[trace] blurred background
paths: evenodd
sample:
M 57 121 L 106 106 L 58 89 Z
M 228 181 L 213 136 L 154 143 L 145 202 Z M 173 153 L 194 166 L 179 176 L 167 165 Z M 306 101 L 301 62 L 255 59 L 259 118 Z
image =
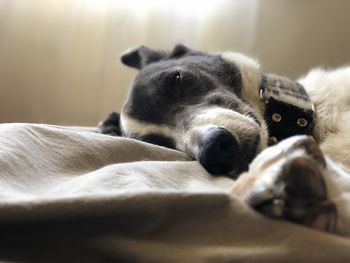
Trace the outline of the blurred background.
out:
M 245 53 L 255 57 L 261 62 L 265 71 L 281 74 L 294 78 L 306 73 L 311 68 L 317 66 L 336 67 L 350 62 L 350 1 L 346 0 L 197 0 L 24 0 L 0 0 L 0 122 L 32 122 L 73 125 L 95 125 L 111 111 L 119 111 L 127 93 L 127 88 L 136 74 L 135 70 L 122 66 L 119 60 L 120 54 L 127 49 L 143 44 L 157 49 L 170 49 L 177 43 L 184 43 L 193 48 L 211 51 L 233 50 Z

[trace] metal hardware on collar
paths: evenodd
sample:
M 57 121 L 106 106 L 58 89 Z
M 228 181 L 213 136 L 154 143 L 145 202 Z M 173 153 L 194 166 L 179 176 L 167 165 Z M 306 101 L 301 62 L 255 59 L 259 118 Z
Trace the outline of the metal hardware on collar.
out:
M 260 99 L 264 101 L 266 103 L 268 103 L 268 98 L 267 100 L 264 96 L 265 89 L 267 85 L 267 79 L 265 75 L 262 75 L 261 79 L 261 83 L 259 89 L 259 95 Z
M 270 137 L 269 137 L 268 141 L 268 145 L 271 146 L 277 144 L 278 142 L 277 138 L 273 136 L 272 136 Z
M 314 103 L 313 102 L 311 106 L 313 111 L 316 112 Z
M 259 92 L 259 96 L 262 101 L 265 101 L 263 102 L 267 104 L 269 101 L 270 100 L 265 99 L 264 96 L 264 89 L 262 88 L 260 88 Z
M 301 127 L 303 127 L 307 126 L 308 123 L 306 119 L 304 118 L 300 118 L 297 120 L 297 124 Z
M 263 99 L 263 95 L 264 91 L 261 87 L 259 91 L 259 96 L 262 101 Z
M 275 122 L 279 122 L 283 119 L 282 118 L 281 114 L 277 113 L 273 113 L 272 116 L 272 120 Z

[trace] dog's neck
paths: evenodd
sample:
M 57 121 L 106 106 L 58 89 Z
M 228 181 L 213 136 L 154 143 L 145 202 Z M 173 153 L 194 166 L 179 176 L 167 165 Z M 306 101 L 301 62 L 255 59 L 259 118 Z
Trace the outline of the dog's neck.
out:
M 259 94 L 260 98 L 265 104 L 264 118 L 268 128 L 270 138 L 272 142 L 276 142 L 292 136 L 301 134 L 312 135 L 316 116 L 313 104 L 303 86 L 286 78 L 271 74 L 264 74 L 262 77 L 261 84 L 259 88 Z

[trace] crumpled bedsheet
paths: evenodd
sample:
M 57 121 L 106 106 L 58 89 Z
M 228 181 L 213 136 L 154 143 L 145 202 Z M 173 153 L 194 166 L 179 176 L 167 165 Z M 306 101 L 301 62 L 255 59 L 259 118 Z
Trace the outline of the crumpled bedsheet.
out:
M 350 240 L 289 223 L 263 217 L 230 194 L 234 181 L 226 177 L 209 175 L 200 165 L 181 152 L 126 138 L 113 137 L 96 133 L 90 128 L 17 123 L 13 124 L 0 124 L 0 260 L 28 262 L 267 262 L 350 262 Z

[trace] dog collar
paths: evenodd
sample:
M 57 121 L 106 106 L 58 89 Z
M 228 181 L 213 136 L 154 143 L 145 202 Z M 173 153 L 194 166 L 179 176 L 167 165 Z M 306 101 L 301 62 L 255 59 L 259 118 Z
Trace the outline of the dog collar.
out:
M 294 135 L 301 135 L 299 134 L 311 135 L 313 131 L 316 116 L 313 103 L 304 88 L 300 83 L 294 82 L 284 77 L 282 77 L 272 74 L 263 74 L 262 77 L 259 92 L 260 99 L 265 102 L 265 108 L 264 117 L 268 128 L 270 140 L 274 143 Z

